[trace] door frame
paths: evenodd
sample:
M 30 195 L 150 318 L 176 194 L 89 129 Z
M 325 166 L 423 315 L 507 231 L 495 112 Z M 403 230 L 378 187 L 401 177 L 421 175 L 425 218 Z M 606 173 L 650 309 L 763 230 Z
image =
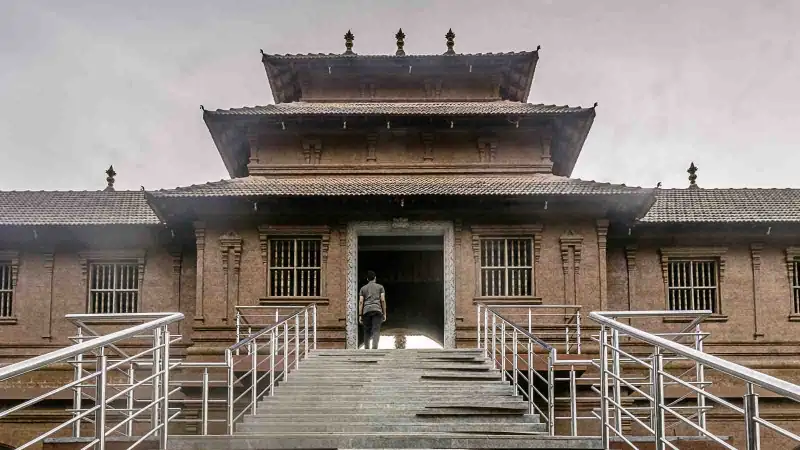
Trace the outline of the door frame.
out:
M 387 221 L 355 221 L 347 223 L 347 278 L 346 313 L 346 344 L 348 349 L 358 349 L 358 320 L 357 316 L 358 290 L 358 236 L 418 236 L 422 235 L 443 236 L 443 257 L 444 265 L 443 269 L 444 337 L 443 347 L 447 349 L 455 348 L 455 324 L 456 294 L 455 289 L 454 226 L 452 221 L 409 221 L 405 219 L 396 219 Z

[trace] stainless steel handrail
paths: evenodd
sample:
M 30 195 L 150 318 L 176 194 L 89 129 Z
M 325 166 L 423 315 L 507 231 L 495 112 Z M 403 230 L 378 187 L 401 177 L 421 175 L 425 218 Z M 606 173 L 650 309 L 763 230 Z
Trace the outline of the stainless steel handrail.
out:
M 800 386 L 757 371 L 713 355 L 695 350 L 689 347 L 624 324 L 609 317 L 631 317 L 619 315 L 615 312 L 591 312 L 589 317 L 599 323 L 618 330 L 626 335 L 634 337 L 642 341 L 701 363 L 706 366 L 757 385 L 757 386 L 800 402 Z
M 12 364 L 0 368 L 0 383 L 10 378 L 21 375 L 46 366 L 117 342 L 140 334 L 184 319 L 184 315 L 180 313 L 163 313 L 161 317 L 145 323 L 105 335 L 80 343 Z M 74 315 L 67 315 L 68 319 Z
M 270 325 L 259 330 L 234 344 L 227 349 L 230 351 L 234 351 L 246 345 L 259 337 L 271 332 L 302 313 L 312 310 L 316 313 L 316 305 L 312 303 L 304 307 L 293 314 L 276 323 L 277 324 Z M 314 314 L 315 325 L 316 323 L 316 314 Z

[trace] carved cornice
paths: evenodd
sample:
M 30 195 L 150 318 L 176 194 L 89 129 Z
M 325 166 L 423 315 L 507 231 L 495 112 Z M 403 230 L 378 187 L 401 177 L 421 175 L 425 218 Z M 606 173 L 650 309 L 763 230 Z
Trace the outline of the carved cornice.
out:
M 6 262 L 10 264 L 11 268 L 11 288 L 14 289 L 17 283 L 18 278 L 19 260 L 19 251 L 7 250 L 5 251 L 0 251 L 0 262 Z
M 234 271 L 238 272 L 240 268 L 242 245 L 242 238 L 234 231 L 229 231 L 220 236 L 220 250 L 222 254 L 223 262 L 223 271 L 227 271 L 229 263 L 230 262 Z
M 598 245 L 601 249 L 605 249 L 607 244 L 607 237 L 609 225 L 609 221 L 605 219 L 601 219 L 596 221 L 596 226 L 598 241 Z
M 258 150 L 260 134 L 259 135 L 259 130 L 256 126 L 252 126 L 247 128 L 247 138 L 249 146 L 249 163 L 258 163 Z
M 627 266 L 629 272 L 636 272 L 636 258 L 637 246 L 632 244 L 625 246 L 625 254 Z
M 785 250 L 786 256 L 786 264 L 787 274 L 790 285 L 794 282 L 794 266 L 795 262 L 800 261 L 800 247 L 789 247 Z
M 269 260 L 268 250 L 269 244 L 269 239 L 273 237 L 306 236 L 320 237 L 321 241 L 321 256 L 323 264 L 327 262 L 331 231 L 329 226 L 325 225 L 316 226 L 266 225 L 262 225 L 258 227 L 259 237 L 263 263 L 267 264 Z
M 205 244 L 205 222 L 193 222 L 193 225 L 195 234 L 196 244 L 197 250 L 200 251 L 204 250 Z
M 562 269 L 566 275 L 569 271 L 569 249 L 573 247 L 573 267 L 577 275 L 579 273 L 581 260 L 583 237 L 575 233 L 571 229 L 559 238 L 562 263 Z
M 669 247 L 660 249 L 660 257 L 663 281 L 667 285 L 669 281 L 668 276 L 668 266 L 670 260 L 681 260 L 704 259 L 712 258 L 717 259 L 719 268 L 719 281 L 722 282 L 724 278 L 726 263 L 725 256 L 727 252 L 727 247 Z
M 463 224 L 462 220 L 458 219 L 457 219 L 455 220 L 454 221 L 454 242 L 457 247 L 460 247 L 461 241 L 461 233 L 463 229 Z
M 79 252 L 78 256 L 81 268 L 82 276 L 85 278 L 88 274 L 88 267 L 91 262 L 96 262 L 100 263 L 129 261 L 134 262 L 138 265 L 138 277 L 139 287 L 141 288 L 143 280 L 145 268 L 146 250 L 137 249 L 135 250 L 98 250 Z
M 752 243 L 750 246 L 752 264 L 755 271 L 760 270 L 761 264 L 761 253 L 763 249 L 763 244 L 759 243 Z
M 500 238 L 529 237 L 533 239 L 533 249 L 534 263 L 539 262 L 543 227 L 541 224 L 531 224 L 527 225 L 472 225 L 470 229 L 472 233 L 472 244 L 474 255 L 477 261 L 480 257 L 480 240 L 487 238 Z

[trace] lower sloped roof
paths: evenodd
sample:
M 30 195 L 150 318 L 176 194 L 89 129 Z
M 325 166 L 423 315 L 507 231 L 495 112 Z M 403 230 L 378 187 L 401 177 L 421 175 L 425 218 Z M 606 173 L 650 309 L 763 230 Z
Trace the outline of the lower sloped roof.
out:
M 0 225 L 11 226 L 52 225 L 155 225 L 161 222 L 147 202 L 143 191 L 0 191 Z
M 800 189 L 711 189 L 689 188 L 687 189 L 667 189 L 658 191 L 653 205 L 641 220 L 642 223 L 707 223 L 784 222 L 800 222 Z
M 441 195 L 463 196 L 474 195 L 583 195 L 650 194 L 650 189 L 576 179 L 548 174 L 508 175 L 421 175 L 349 175 L 276 177 L 251 176 L 167 190 L 151 191 L 152 197 L 161 198 L 192 197 L 198 198 L 211 197 L 304 196 L 388 196 Z

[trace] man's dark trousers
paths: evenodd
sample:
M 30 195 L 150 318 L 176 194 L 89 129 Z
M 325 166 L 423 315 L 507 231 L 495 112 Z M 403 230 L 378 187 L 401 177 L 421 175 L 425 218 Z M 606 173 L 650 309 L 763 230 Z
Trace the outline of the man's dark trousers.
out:
M 364 330 L 364 341 L 365 349 L 377 349 L 380 337 L 380 330 L 383 319 L 383 314 L 380 312 L 374 311 L 376 312 L 368 312 L 364 314 L 362 319 Z

